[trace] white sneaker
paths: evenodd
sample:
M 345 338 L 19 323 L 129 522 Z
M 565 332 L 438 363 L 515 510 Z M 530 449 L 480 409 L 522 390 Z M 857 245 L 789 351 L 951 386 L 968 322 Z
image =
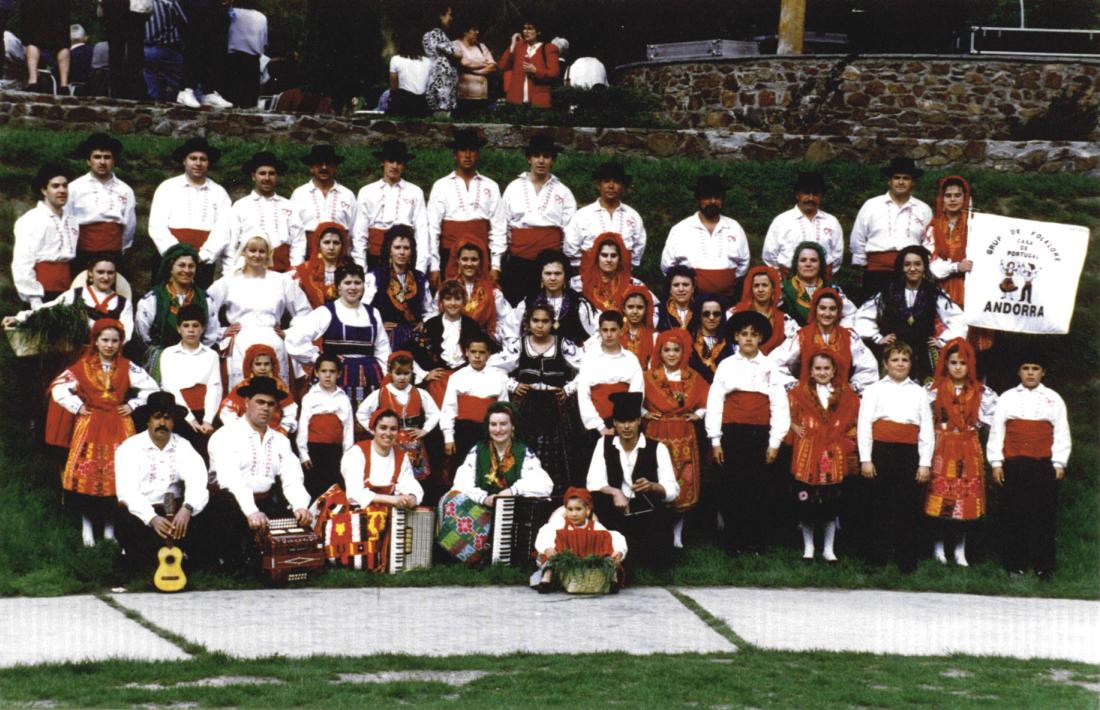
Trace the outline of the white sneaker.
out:
M 194 108 L 200 108 L 201 105 L 195 96 L 194 92 L 190 87 L 179 92 L 177 96 L 176 102 L 187 107 Z
M 218 92 L 211 92 L 204 95 L 202 102 L 203 106 L 208 106 L 213 108 L 224 109 L 232 108 L 233 104 L 224 99 Z

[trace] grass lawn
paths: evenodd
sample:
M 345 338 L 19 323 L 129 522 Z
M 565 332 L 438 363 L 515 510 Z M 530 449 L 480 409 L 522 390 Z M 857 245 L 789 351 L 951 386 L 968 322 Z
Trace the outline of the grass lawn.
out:
M 837 567 L 803 566 L 794 550 L 783 546 L 763 558 L 730 560 L 718 550 L 705 524 L 688 531 L 689 546 L 669 576 L 639 576 L 637 583 L 652 584 L 878 588 L 1090 598 L 1100 593 L 1100 467 L 1096 424 L 1100 411 L 1098 318 L 1091 305 L 1100 300 L 1100 254 L 1094 247 L 1085 263 L 1071 335 L 1049 338 L 1052 360 L 1046 383 L 1066 397 L 1075 446 L 1060 498 L 1058 575 L 1052 584 L 1041 585 L 1034 578 L 1010 579 L 1001 572 L 996 560 L 997 491 L 991 494 L 989 517 L 972 536 L 970 569 L 945 568 L 926 560 L 914 575 L 902 576 L 892 570 L 867 572 L 849 556 Z M 0 537 L 0 595 L 53 595 L 99 590 L 122 584 L 135 590 L 146 582 L 121 578 L 116 562 L 117 548 L 108 544 L 89 550 L 81 547 L 77 519 L 59 506 L 58 473 L 64 460 L 38 443 L 42 435 L 31 426 L 50 378 L 66 363 L 14 359 L 6 345 L 0 345 L 0 388 L 7 402 L 0 424 L 0 512 L 6 533 Z M 790 206 L 789 187 L 798 171 L 811 167 L 801 163 L 625 158 L 635 184 L 626 199 L 645 219 L 650 242 L 639 275 L 659 288 L 659 254 L 669 227 L 694 209 L 690 190 L 699 173 L 719 171 L 730 185 L 724 212 L 737 218 L 746 229 L 756 256 L 771 217 Z M 1088 225 L 1095 241 L 1100 231 L 1100 181 L 1084 176 L 963 171 L 973 186 L 977 208 L 998 214 Z M 0 233 L 11 234 L 11 223 L 34 203 L 26 182 L 43 160 L 66 157 L 84 134 L 4 128 L 0 142 Z M 158 182 L 180 171 L 167 157 L 181 138 L 127 136 L 119 175 L 136 189 L 140 222 L 134 247 L 121 269 L 142 293 L 157 255 L 144 229 L 150 201 Z M 439 566 L 427 572 L 390 577 L 339 571 L 322 576 L 315 584 L 333 586 L 523 583 L 526 574 L 514 569 L 475 572 L 454 566 Z M 849 228 L 862 201 L 886 189 L 877 166 L 839 162 L 815 166 L 825 173 L 830 187 L 823 206 Z M 554 172 L 574 190 L 581 205 L 596 198 L 589 176 L 605 155 L 562 154 Z M 237 167 L 260 146 L 236 141 L 217 141 L 226 153 L 211 175 L 239 198 L 250 188 Z M 452 169 L 447 149 L 417 150 L 405 176 L 428 190 L 435 179 Z M 340 180 L 354 189 L 379 177 L 371 145 L 341 150 L 348 158 L 341 168 Z M 525 168 L 521 151 L 484 151 L 482 171 L 503 184 Z M 309 178 L 299 159 L 308 147 L 285 143 L 271 147 L 291 165 L 279 188 L 283 195 Z M 195 573 L 193 589 L 251 587 L 255 580 Z M 0 312 L 11 313 L 20 308 L 5 268 L 0 276 Z M 932 203 L 936 178 L 954 171 L 936 170 L 922 178 L 916 195 Z M 0 242 L 0 263 L 10 263 L 11 240 Z M 838 275 L 843 286 L 854 276 L 848 268 Z

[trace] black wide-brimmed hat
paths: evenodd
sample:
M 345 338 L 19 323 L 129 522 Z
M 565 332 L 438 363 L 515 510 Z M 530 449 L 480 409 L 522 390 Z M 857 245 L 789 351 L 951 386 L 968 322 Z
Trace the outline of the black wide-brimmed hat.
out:
M 703 175 L 698 178 L 694 187 L 694 195 L 696 199 L 707 197 L 723 197 L 725 193 L 726 187 L 721 177 L 714 174 Z
M 610 418 L 614 421 L 626 422 L 640 419 L 642 415 L 643 392 L 617 392 L 612 394 L 608 397 L 612 404 L 612 413 Z
M 286 163 L 270 151 L 260 151 L 252 156 L 242 167 L 242 171 L 247 175 L 250 175 L 260 167 L 265 166 L 272 166 L 280 174 L 285 172 L 287 167 Z
M 735 312 L 730 318 L 726 325 L 728 334 L 731 340 L 738 332 L 749 326 L 753 327 L 761 336 L 761 342 L 766 341 L 771 337 L 772 331 L 772 325 L 768 318 L 762 314 L 752 309 L 748 309 Z
M 544 132 L 540 132 L 532 135 L 525 150 L 525 156 L 538 155 L 551 155 L 556 156 L 565 151 L 562 146 L 555 143 L 553 137 L 548 133 Z
M 184 160 L 186 156 L 194 152 L 201 152 L 207 155 L 208 160 L 211 165 L 215 164 L 220 158 L 222 154 L 221 150 L 213 146 L 203 137 L 192 137 L 174 150 L 172 156 L 176 162 L 180 162 Z
M 97 150 L 105 150 L 111 152 L 115 159 L 119 158 L 123 151 L 123 144 L 117 139 L 103 132 L 99 132 L 88 135 L 74 150 L 74 155 L 80 159 L 87 159 L 92 151 Z
M 242 397 L 247 399 L 257 395 L 268 395 L 274 397 L 278 403 L 287 397 L 287 393 L 279 388 L 275 380 L 270 377 L 261 376 L 251 377 L 250 382 L 237 388 L 237 393 Z
M 147 429 L 148 421 L 154 414 L 161 413 L 168 414 L 173 420 L 176 428 L 182 427 L 185 423 L 188 409 L 178 404 L 171 393 L 163 391 L 157 391 L 149 395 L 145 403 L 133 411 L 132 417 L 136 430 L 141 431 Z
M 32 179 L 31 184 L 32 192 L 41 199 L 40 191 L 48 185 L 49 181 L 58 176 L 62 176 L 71 182 L 74 177 L 74 173 L 66 164 L 55 161 L 51 161 L 42 165 L 38 170 Z
M 379 161 L 389 161 L 402 163 L 406 163 L 412 160 L 414 156 L 408 152 L 408 148 L 404 142 L 396 139 L 388 139 L 382 143 L 381 147 L 373 153 Z
M 446 144 L 452 151 L 465 150 L 471 149 L 480 151 L 487 143 L 478 130 L 473 128 L 460 128 L 454 130 L 451 141 Z
M 1046 369 L 1049 361 L 1050 344 L 1046 337 L 1041 335 L 1031 335 L 1029 336 L 1019 336 L 1012 340 L 1007 350 L 1008 364 L 1017 368 L 1026 364 L 1034 364 Z
M 595 171 L 592 178 L 597 181 L 608 180 L 614 180 L 628 186 L 630 182 L 629 176 L 626 172 L 625 168 L 621 163 L 611 162 L 607 162 L 600 165 Z
M 793 192 L 798 192 L 814 194 L 824 194 L 826 187 L 825 180 L 822 174 L 818 172 L 800 172 L 795 181 L 793 188 Z
M 338 165 L 344 162 L 344 158 L 336 154 L 335 147 L 330 144 L 318 144 L 311 147 L 310 152 L 301 159 L 301 162 L 310 166 L 322 163 L 333 165 Z
M 915 179 L 919 178 L 924 174 L 923 170 L 917 167 L 915 161 L 911 158 L 900 156 L 893 157 L 889 164 L 882 168 L 882 174 L 889 177 L 895 174 L 905 174 L 910 176 Z

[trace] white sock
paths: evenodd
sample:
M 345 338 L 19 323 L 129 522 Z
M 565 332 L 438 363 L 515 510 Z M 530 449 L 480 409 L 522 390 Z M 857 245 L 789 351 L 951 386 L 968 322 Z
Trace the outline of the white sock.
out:
M 968 562 L 965 555 L 966 535 L 964 532 L 960 537 L 954 549 L 954 558 L 957 565 L 963 567 L 969 567 Z
M 934 549 L 934 558 L 942 564 L 946 564 L 947 560 L 946 559 L 944 543 L 943 539 L 940 539 L 935 542 Z
M 723 531 L 725 528 L 725 523 L 724 518 L 721 512 L 717 512 L 716 515 L 716 526 L 718 531 Z
M 109 540 L 115 540 L 115 533 L 113 523 L 105 523 L 104 526 L 103 535 L 104 539 Z
M 683 546 L 682 539 L 682 535 L 684 523 L 684 516 L 678 516 L 674 524 L 673 531 L 673 547 L 680 550 Z
M 823 552 L 823 556 L 826 561 L 836 561 L 837 558 L 834 552 L 834 546 L 837 524 L 835 520 L 826 524 L 824 529 Z
M 84 547 L 93 547 L 95 543 L 93 521 L 87 516 L 82 516 L 82 536 Z
M 813 559 L 815 551 L 814 540 L 814 530 L 812 526 L 802 524 L 800 527 L 802 534 L 803 542 L 804 546 L 803 559 Z

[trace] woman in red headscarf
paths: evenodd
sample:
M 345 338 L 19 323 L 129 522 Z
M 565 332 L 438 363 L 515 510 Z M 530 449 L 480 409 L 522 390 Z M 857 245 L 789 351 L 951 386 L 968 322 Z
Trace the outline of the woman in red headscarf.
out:
M 238 393 L 239 388 L 249 384 L 253 377 L 262 376 L 274 379 L 280 391 L 290 393 L 291 390 L 279 375 L 276 364 L 277 356 L 273 347 L 259 343 L 250 346 L 245 352 L 242 365 L 244 377 L 223 399 L 219 407 L 219 417 L 223 426 L 243 416 L 245 412 L 246 399 Z M 298 417 L 298 405 L 289 393 L 273 413 L 269 421 L 269 427 L 284 434 L 291 434 L 295 431 Z
M 699 499 L 701 469 L 698 424 L 705 413 L 709 385 L 701 375 L 687 364 L 694 338 L 683 328 L 675 328 L 659 333 L 655 347 L 656 356 L 652 367 L 644 375 L 645 436 L 665 444 L 669 451 L 681 491 L 672 506 L 680 515 L 674 527 L 674 545 L 681 548 L 682 514 L 693 508 Z
M 759 349 L 766 355 L 771 353 L 776 347 L 797 330 L 797 322 L 779 308 L 781 292 L 781 279 L 779 273 L 771 267 L 762 265 L 751 268 L 744 279 L 741 299 L 732 307 L 730 314 L 750 309 L 755 310 L 768 318 L 772 326 L 772 334 L 766 342 L 760 344 Z
M 620 339 L 621 346 L 636 356 L 643 371 L 649 367 L 654 348 L 654 306 L 652 294 L 646 286 L 634 284 L 626 289 L 619 308 L 625 318 Z
M 832 564 L 838 560 L 833 550 L 842 480 L 857 471 L 856 430 L 860 400 L 848 383 L 836 351 L 821 347 L 812 352 L 796 386 L 788 392 L 791 415 L 791 473 L 794 479 L 795 503 L 804 544 L 803 560 L 814 560 L 816 527 L 823 526 L 823 558 Z
M 445 278 L 457 280 L 465 286 L 467 294 L 467 300 L 464 310 L 465 314 L 476 321 L 487 334 L 499 343 L 508 339 L 512 334 L 507 326 L 511 312 L 511 307 L 491 277 L 483 248 L 478 242 L 468 238 L 462 238 L 457 244 L 448 261 Z
M 641 285 L 641 281 L 631 278 L 631 253 L 624 243 L 620 234 L 610 232 L 606 232 L 596 237 L 591 248 L 582 254 L 578 275 L 573 278 L 571 286 L 585 297 L 598 313 L 610 310 L 619 310 L 628 289 L 633 285 Z M 653 303 L 653 298 L 650 294 L 649 301 Z
M 317 242 L 318 247 L 307 261 L 296 267 L 292 273 L 294 278 L 306 296 L 311 307 L 315 309 L 320 307 L 327 301 L 335 300 L 338 296 L 334 277 L 336 269 L 342 259 L 347 258 L 349 251 L 348 231 L 341 224 L 334 222 L 323 222 L 317 226 L 315 231 L 318 235 Z
M 110 318 L 99 318 L 91 327 L 89 344 L 82 355 L 52 381 L 46 431 L 46 443 L 69 448 L 69 453 L 62 475 L 62 484 L 66 502 L 80 510 L 83 516 L 83 540 L 86 547 L 95 545 L 94 526 L 102 523 L 104 539 L 114 539 L 112 516 L 116 507 L 114 464 L 115 449 L 136 431 L 130 415 L 159 385 L 144 370 L 121 355 L 121 349 L 125 339 L 125 329 L 120 321 Z M 138 390 L 135 398 L 126 398 L 130 390 Z
M 975 354 L 969 343 L 960 337 L 944 345 L 933 380 L 929 385 L 936 436 L 931 469 L 931 478 L 925 498 L 925 514 L 939 521 L 934 551 L 937 561 L 946 564 L 945 539 L 949 532 L 957 532 L 954 556 L 956 564 L 967 567 L 965 552 L 966 532 L 964 525 L 983 517 L 985 509 L 984 461 L 977 428 L 991 425 L 997 402 L 997 395 L 979 382 L 974 364 Z

